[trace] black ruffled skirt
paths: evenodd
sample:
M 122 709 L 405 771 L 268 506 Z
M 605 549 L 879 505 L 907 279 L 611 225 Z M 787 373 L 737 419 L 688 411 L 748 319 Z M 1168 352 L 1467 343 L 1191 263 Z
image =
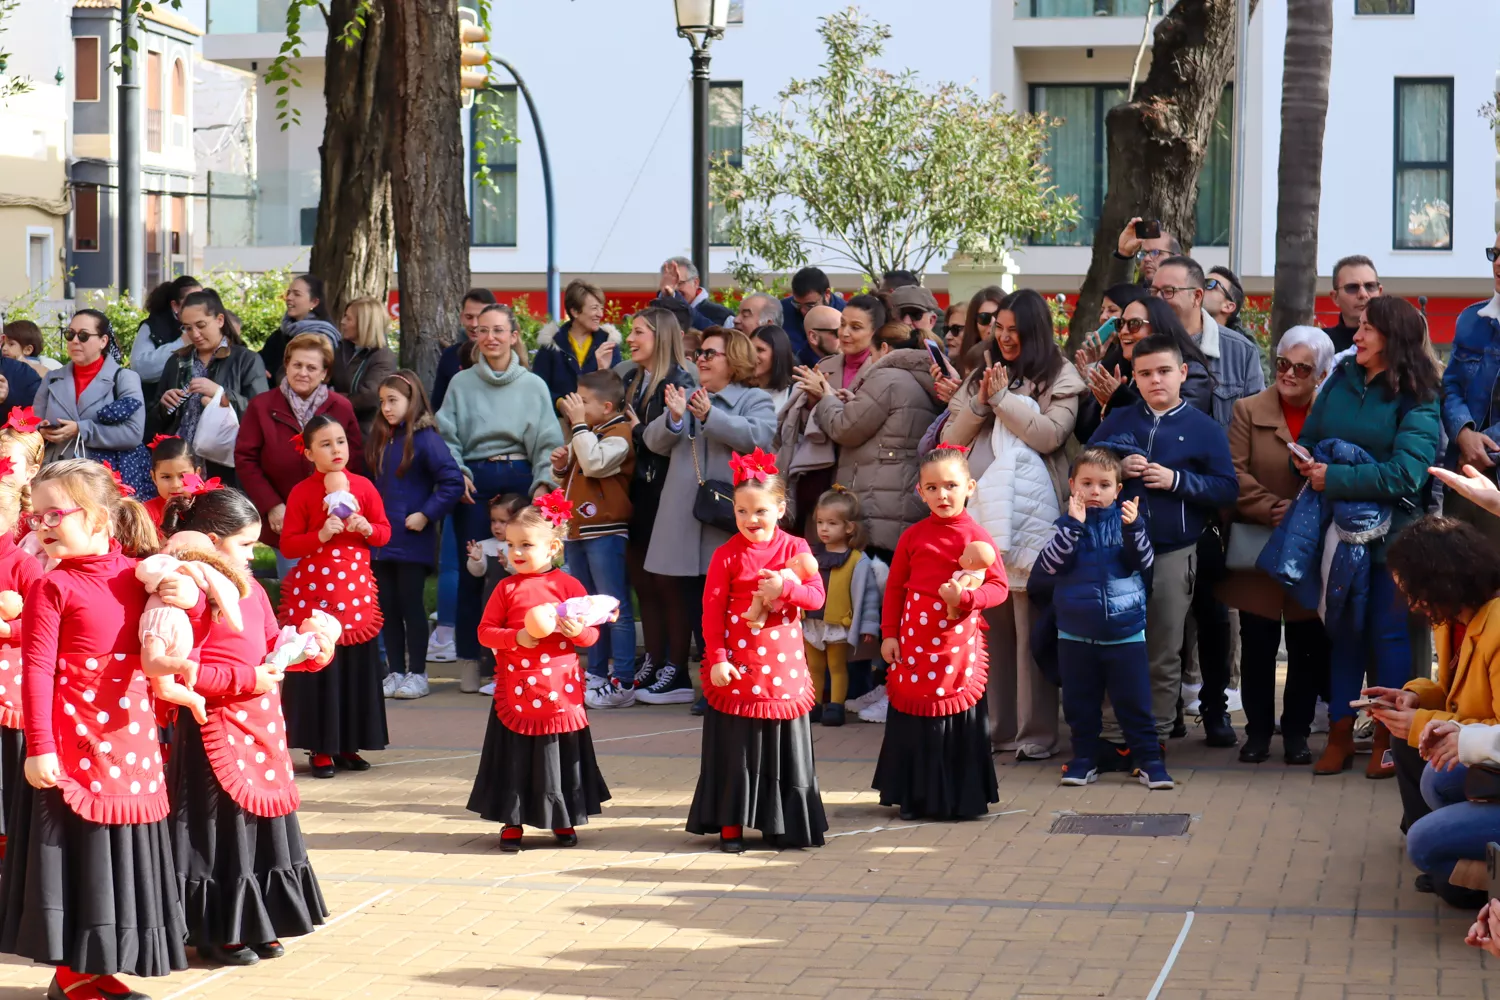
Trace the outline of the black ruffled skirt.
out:
M 530 736 L 517 733 L 503 724 L 491 708 L 479 766 L 467 808 L 484 819 L 510 826 L 527 826 L 548 830 L 570 829 L 585 825 L 590 815 L 598 815 L 611 796 L 597 764 L 589 728 L 554 735 Z
M 977 818 L 987 813 L 988 805 L 998 801 L 998 785 L 993 761 L 986 704 L 984 698 L 964 712 L 938 717 L 915 716 L 890 708 L 872 785 L 880 794 L 881 805 L 898 806 L 903 819 L 923 818 L 945 820 Z
M 789 720 L 757 719 L 724 713 L 709 705 L 704 716 L 700 774 L 685 828 L 691 834 L 717 835 L 725 825 L 747 827 L 776 838 L 780 847 L 822 846 L 828 826 L 816 776 L 809 717 L 805 714 Z
M 0 727 L 0 836 L 8 835 L 10 828 L 10 815 L 13 808 L 17 790 L 27 783 L 24 776 L 25 750 L 25 739 L 24 730 Z
M 382 684 L 383 678 L 377 643 L 374 639 L 364 643 L 338 647 L 333 659 L 327 667 L 315 672 L 287 672 L 283 686 L 282 699 L 289 746 L 316 754 L 333 755 L 357 753 L 362 750 L 382 750 L 388 745 L 388 734 Z
M 198 946 L 265 943 L 308 934 L 329 914 L 305 849 L 296 813 L 274 818 L 261 817 L 242 808 L 222 789 L 209 763 L 198 724 L 186 713 L 180 715 L 168 770 L 173 811 L 169 821 L 180 897 L 184 908 L 189 943 Z
M 0 889 L 0 951 L 52 966 L 64 966 L 82 974 L 157 977 L 187 968 L 184 924 L 172 856 L 168 822 L 110 825 L 89 823 L 70 811 L 58 789 L 36 790 L 28 784 L 16 790 Z

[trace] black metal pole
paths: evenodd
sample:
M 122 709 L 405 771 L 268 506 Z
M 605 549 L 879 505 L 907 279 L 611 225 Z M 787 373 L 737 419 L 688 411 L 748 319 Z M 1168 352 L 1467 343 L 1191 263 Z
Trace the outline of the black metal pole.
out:
M 536 136 L 543 174 L 547 225 L 547 293 L 548 305 L 553 319 L 561 322 L 563 318 L 559 272 L 556 263 L 556 224 L 553 181 L 546 141 L 537 109 L 528 87 L 515 67 L 504 59 L 492 55 L 491 59 L 509 72 L 515 80 L 518 88 L 526 103 Z
M 695 39 L 692 57 L 693 108 L 692 167 L 692 257 L 702 285 L 707 291 L 711 285 L 709 246 L 710 211 L 709 204 L 709 96 L 710 86 L 708 40 L 704 39 L 701 45 Z
M 123 295 L 137 302 L 144 302 L 144 229 L 142 223 L 141 127 L 140 62 L 146 51 L 138 45 L 140 35 L 137 17 L 122 11 L 121 30 L 121 69 L 118 87 L 119 139 L 117 210 L 118 235 L 116 248 L 119 287 Z

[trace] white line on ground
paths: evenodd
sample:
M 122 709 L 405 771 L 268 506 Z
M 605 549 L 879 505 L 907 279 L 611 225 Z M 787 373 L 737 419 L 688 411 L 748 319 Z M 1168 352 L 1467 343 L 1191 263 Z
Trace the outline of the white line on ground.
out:
M 459 760 L 481 756 L 478 751 L 450 756 L 422 758 L 374 763 L 371 767 L 379 767 L 430 762 L 438 762 Z M 592 741 L 597 744 L 648 737 L 700 731 L 698 726 L 688 728 L 599 739 Z
M 370 766 L 377 768 L 380 767 L 432 762 L 452 761 L 481 756 L 479 752 L 468 752 L 449 756 L 422 758 L 374 763 Z
M 902 824 L 897 826 L 879 826 L 867 829 L 844 831 L 828 835 L 826 839 L 833 839 L 860 834 L 870 834 L 883 832 L 891 830 L 906 830 L 935 825 L 953 825 L 948 821 L 928 821 L 924 822 Z M 981 817 L 981 821 L 1030 811 L 1025 809 L 1015 809 L 991 814 Z
M 614 737 L 594 740 L 593 743 L 604 743 L 639 738 L 699 731 L 701 728 L 696 726 L 688 728 L 649 733 Z
M 302 940 L 326 929 L 330 928 L 367 907 L 393 893 L 395 889 L 388 889 L 354 906 L 316 928 Z M 225 967 L 165 997 L 164 1000 L 176 1000 L 210 983 L 239 970 L 235 967 Z
M 1159 994 L 1168 978 L 1193 923 L 1195 914 L 1192 910 L 1185 912 L 1183 925 L 1146 1000 L 1157 1000 Z

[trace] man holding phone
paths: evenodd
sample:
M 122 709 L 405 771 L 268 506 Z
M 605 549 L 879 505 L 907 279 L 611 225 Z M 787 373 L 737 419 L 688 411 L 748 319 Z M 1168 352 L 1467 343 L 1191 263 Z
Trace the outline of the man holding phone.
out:
M 1138 284 L 1148 288 L 1160 263 L 1167 258 L 1181 254 L 1181 245 L 1175 236 L 1162 228 L 1159 221 L 1133 217 L 1121 231 L 1114 254 L 1115 258 L 1122 261 L 1137 260 L 1139 269 Z

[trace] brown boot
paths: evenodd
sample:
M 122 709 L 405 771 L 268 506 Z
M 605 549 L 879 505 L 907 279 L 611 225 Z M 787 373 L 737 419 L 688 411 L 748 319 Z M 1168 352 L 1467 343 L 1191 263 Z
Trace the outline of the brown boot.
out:
M 1386 764 L 1391 745 L 1391 734 L 1383 724 L 1377 722 L 1374 727 L 1371 756 L 1366 769 L 1366 777 L 1370 779 L 1379 779 L 1395 777 L 1396 769 L 1393 762 Z
M 1350 716 L 1333 723 L 1330 728 L 1326 748 L 1314 767 L 1313 775 L 1331 775 L 1338 774 L 1352 767 L 1355 753 L 1353 743 L 1354 717 Z

